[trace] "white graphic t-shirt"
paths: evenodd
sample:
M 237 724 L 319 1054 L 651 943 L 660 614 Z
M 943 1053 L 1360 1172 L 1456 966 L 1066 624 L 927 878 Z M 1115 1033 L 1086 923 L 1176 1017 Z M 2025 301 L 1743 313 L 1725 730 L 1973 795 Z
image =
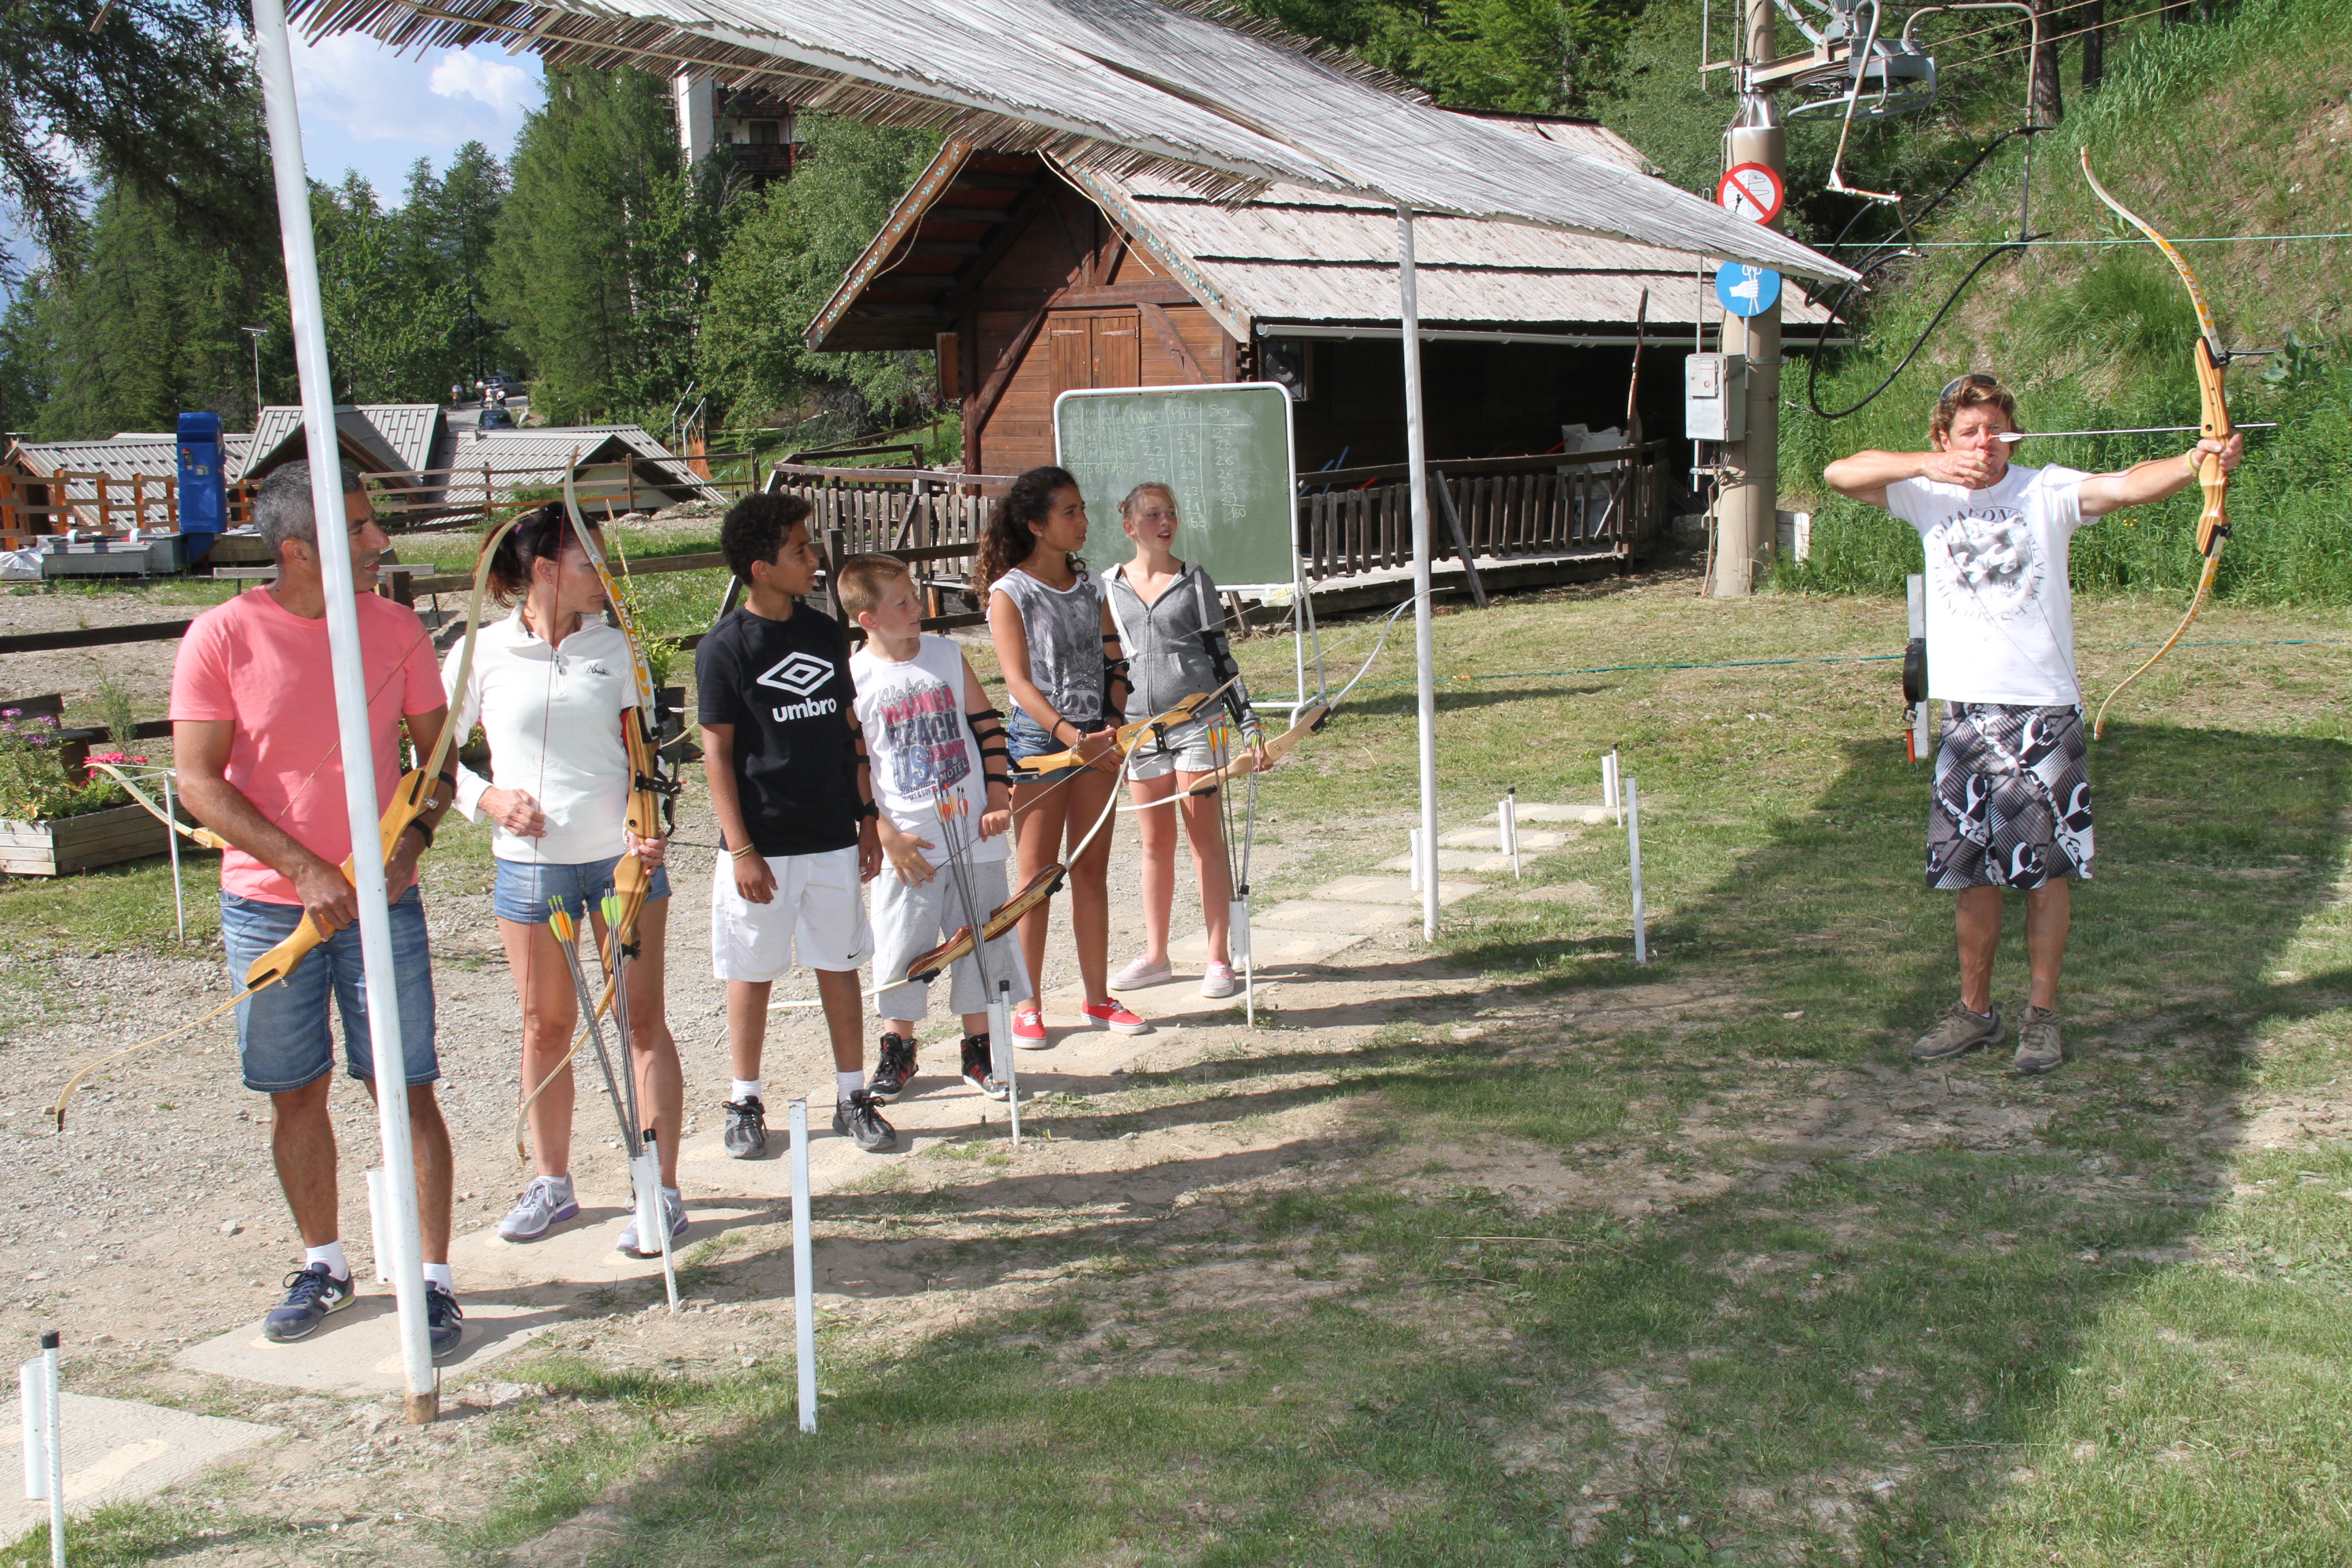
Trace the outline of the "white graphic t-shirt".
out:
M 951 827 L 957 844 L 968 847 L 967 865 L 1003 861 L 1010 852 L 1008 836 L 978 840 L 979 821 L 987 805 L 979 753 L 963 712 L 963 655 L 960 645 L 948 637 L 925 634 L 914 658 L 898 662 L 880 658 L 869 642 L 850 658 L 857 716 L 866 741 L 875 801 L 896 826 L 931 842 L 940 852 L 927 858 L 943 867 L 948 847 L 937 805 L 940 793 L 964 803 Z
M 2068 552 L 2070 535 L 2084 523 L 2078 492 L 2086 473 L 2060 467 L 2036 468 L 2011 465 L 1998 484 L 1979 490 L 1919 478 L 1886 486 L 1888 510 L 1920 531 L 1925 546 L 1929 697 L 1939 700 L 2033 706 L 2079 705 L 2081 699 L 2074 666 Z

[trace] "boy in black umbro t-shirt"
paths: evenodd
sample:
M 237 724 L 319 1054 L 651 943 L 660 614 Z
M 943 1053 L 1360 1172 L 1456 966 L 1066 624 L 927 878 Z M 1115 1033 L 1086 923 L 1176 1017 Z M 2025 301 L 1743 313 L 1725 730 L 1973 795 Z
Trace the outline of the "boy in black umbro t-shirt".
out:
M 821 559 L 806 527 L 807 503 L 794 497 L 754 493 L 730 509 L 721 527 L 721 549 L 746 592 L 742 605 L 724 616 L 697 647 L 698 705 L 712 803 L 727 849 L 713 877 L 711 936 L 715 974 L 727 984 L 728 1028 L 734 1081 L 727 1110 L 724 1146 L 738 1159 L 758 1155 L 766 1146 L 761 1065 L 771 986 L 798 962 L 815 970 L 836 1065 L 835 1129 L 869 1152 L 895 1147 L 895 1134 L 864 1088 L 862 1008 L 857 973 L 874 950 L 859 886 L 879 868 L 881 854 L 856 720 L 847 639 L 838 623 L 793 601 L 812 591 Z

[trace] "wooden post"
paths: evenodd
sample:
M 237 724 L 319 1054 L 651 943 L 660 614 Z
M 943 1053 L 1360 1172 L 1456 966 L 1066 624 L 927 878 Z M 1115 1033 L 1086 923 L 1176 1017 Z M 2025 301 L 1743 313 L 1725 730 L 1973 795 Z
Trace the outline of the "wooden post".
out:
M 176 492 L 176 477 L 167 477 L 163 481 L 164 491 L 164 504 L 168 527 L 176 532 L 179 524 Z
M 1487 607 L 1487 596 L 1475 564 L 1453 497 L 1451 483 L 1441 471 L 1433 471 L 1431 476 L 1455 551 L 1462 562 L 1475 604 L 1480 610 Z
M 844 530 L 837 526 L 828 526 L 825 531 L 826 552 L 824 595 L 828 613 L 837 621 L 844 621 L 838 586 L 839 567 L 845 555 L 845 537 Z
M 143 530 L 145 523 L 144 472 L 134 471 L 131 477 L 132 499 L 132 530 Z

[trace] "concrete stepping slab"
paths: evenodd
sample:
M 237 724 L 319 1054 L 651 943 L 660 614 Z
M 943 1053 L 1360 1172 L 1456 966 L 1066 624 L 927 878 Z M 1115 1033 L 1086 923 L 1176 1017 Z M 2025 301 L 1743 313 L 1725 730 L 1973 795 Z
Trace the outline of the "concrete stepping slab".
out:
M 660 1258 L 641 1259 L 617 1250 L 614 1245 L 631 1216 L 629 1194 L 616 1188 L 600 1194 L 580 1189 L 581 1214 L 530 1242 L 509 1242 L 493 1226 L 457 1237 L 452 1246 L 453 1270 L 461 1293 L 469 1289 L 515 1289 L 548 1285 L 620 1285 L 661 1278 Z M 740 1226 L 769 1224 L 772 1216 L 768 1209 L 698 1197 L 693 1183 L 682 1183 L 690 1226 L 674 1245 L 674 1257 Z
M 1252 934 L 1271 930 L 1328 931 L 1351 930 L 1368 934 L 1400 929 L 1417 922 L 1421 917 L 1417 907 L 1311 899 L 1286 900 L 1252 912 Z
M 1403 905 L 1417 912 L 1422 907 L 1422 895 L 1412 890 L 1409 877 L 1351 876 L 1339 878 L 1311 889 L 1307 895 L 1310 899 L 1375 904 Z M 1442 908 L 1475 895 L 1479 889 L 1440 883 L 1439 900 Z
M 1463 827 L 1440 834 L 1440 847 L 1502 848 L 1499 827 Z M 1568 841 L 1570 835 L 1559 831 L 1521 827 L 1518 836 L 1522 852 L 1556 848 Z
M 66 1505 L 70 1514 L 84 1514 L 102 1507 L 147 1497 L 200 1474 L 206 1467 L 280 1435 L 278 1426 L 195 1415 L 166 1407 L 65 1392 L 60 1397 Z M 0 1501 L 0 1539 L 10 1539 L 47 1521 L 48 1502 L 26 1502 L 12 1480 L 5 1501 Z M 0 1406 L 0 1468 L 13 1478 L 22 1472 L 21 1417 L 16 1399 Z
M 1365 940 L 1363 932 L 1340 931 L 1270 929 L 1254 919 L 1252 936 L 1254 968 L 1262 978 L 1268 969 L 1278 965 L 1318 964 Z M 1171 961 L 1179 964 L 1203 963 L 1206 958 L 1206 934 L 1201 933 L 1171 944 Z M 1230 1005 L 1238 998 L 1228 998 L 1223 1005 Z
M 1612 820 L 1613 815 L 1611 809 L 1599 804 L 1570 803 L 1565 804 L 1547 804 L 1522 802 L 1517 806 L 1516 814 L 1520 822 L 1545 821 L 1596 825 Z
M 256 1383 L 345 1395 L 372 1395 L 403 1391 L 404 1384 L 393 1293 L 386 1288 L 363 1293 L 352 1305 L 335 1313 L 304 1340 L 285 1345 L 267 1341 L 257 1321 L 186 1348 L 174 1359 L 193 1370 Z M 460 1278 L 459 1300 L 465 1314 L 465 1336 L 457 1353 L 438 1363 L 445 1382 L 519 1348 L 568 1317 L 568 1310 L 467 1299 Z
M 1451 872 L 1478 876 L 1509 875 L 1513 869 L 1510 857 L 1507 855 L 1463 849 L 1449 849 L 1441 847 L 1437 852 L 1438 867 L 1441 873 Z M 1380 863 L 1378 869 L 1410 872 L 1412 868 L 1412 858 L 1409 852 Z

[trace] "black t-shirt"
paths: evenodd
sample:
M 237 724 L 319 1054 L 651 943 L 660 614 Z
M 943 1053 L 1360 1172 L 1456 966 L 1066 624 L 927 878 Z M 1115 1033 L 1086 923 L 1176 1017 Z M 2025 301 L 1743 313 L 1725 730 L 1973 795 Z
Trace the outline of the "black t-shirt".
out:
M 851 719 L 855 697 L 848 642 L 839 623 L 803 605 L 784 621 L 767 619 L 739 607 L 723 617 L 696 647 L 698 721 L 734 726 L 734 770 L 741 809 L 754 845 L 764 858 L 822 853 L 856 845 L 861 817 Z

